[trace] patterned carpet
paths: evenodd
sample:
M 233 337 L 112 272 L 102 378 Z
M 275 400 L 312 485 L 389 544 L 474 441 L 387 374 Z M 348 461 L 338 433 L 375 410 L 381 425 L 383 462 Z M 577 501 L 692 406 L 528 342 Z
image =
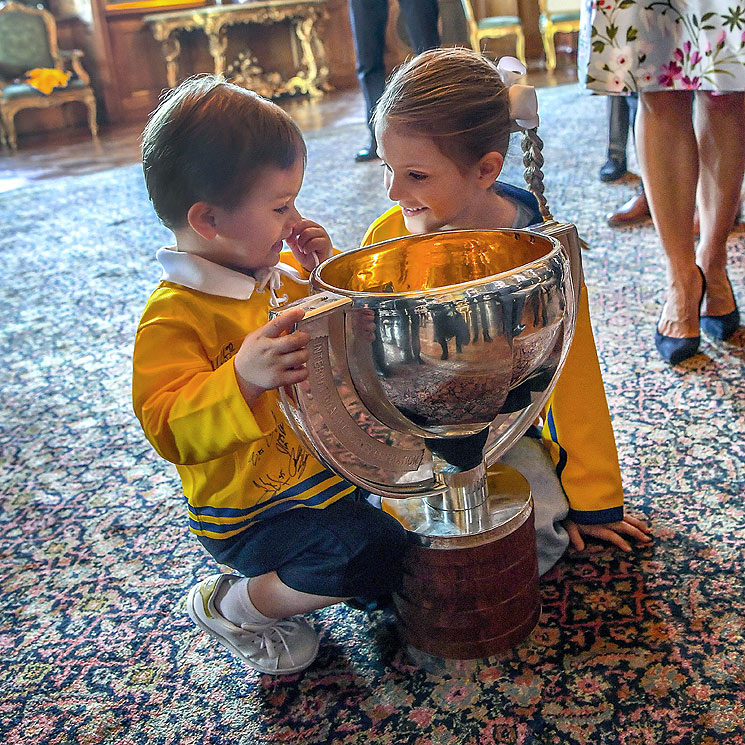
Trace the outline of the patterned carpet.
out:
M 605 102 L 569 86 L 540 91 L 549 203 L 557 217 L 575 222 L 589 245 L 584 265 L 631 513 L 644 515 L 654 527 L 655 546 L 628 555 L 595 543 L 583 554 L 572 551 L 541 582 L 543 617 L 530 642 L 468 676 L 428 672 L 413 666 L 399 646 L 392 615 L 335 608 L 312 615 L 322 640 L 318 661 L 304 674 L 274 679 L 245 668 L 193 626 L 184 612 L 184 596 L 195 581 L 215 568 L 187 531 L 185 506 L 173 468 L 159 460 L 141 436 L 128 399 L 133 332 L 147 296 L 159 276 L 152 253 L 169 238 L 151 213 L 138 166 L 0 193 L 2 272 L 0 306 L 5 373 L 0 404 L 1 450 L 0 741 L 6 745 L 216 745 L 260 743 L 409 745 L 566 744 L 745 744 L 745 556 L 745 336 L 742 329 L 731 343 L 702 342 L 701 354 L 676 369 L 659 362 L 651 340 L 662 287 L 661 253 L 651 224 L 614 232 L 601 217 L 633 193 L 634 180 L 608 185 L 597 182 L 597 169 L 605 156 Z M 365 137 L 360 125 L 346 125 L 309 133 L 309 168 L 300 203 L 306 214 L 326 224 L 339 247 L 353 247 L 370 221 L 387 205 L 378 164 L 353 165 L 349 156 Z M 745 306 L 745 234 L 731 236 L 730 273 L 741 307 Z M 519 183 L 518 147 L 507 171 Z

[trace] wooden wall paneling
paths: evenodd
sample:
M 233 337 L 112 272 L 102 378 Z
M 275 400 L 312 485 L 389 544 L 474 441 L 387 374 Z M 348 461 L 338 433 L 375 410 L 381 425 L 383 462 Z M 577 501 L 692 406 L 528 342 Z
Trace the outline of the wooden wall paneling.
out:
M 356 61 L 347 0 L 329 0 L 326 6 L 326 18 L 319 23 L 318 29 L 319 35 L 324 45 L 329 71 L 329 82 L 332 87 L 338 89 L 347 89 L 357 86 L 356 69 Z
M 139 15 L 109 16 L 108 25 L 111 42 L 111 59 L 116 71 L 116 85 L 119 102 L 119 115 L 122 121 L 144 121 L 157 104 L 160 94 L 167 86 L 163 61 L 159 46 Z
M 112 123 L 139 121 L 144 122 L 148 114 L 156 105 L 161 92 L 166 88 L 165 68 L 159 46 L 141 18 L 152 10 L 118 11 L 106 10 L 103 0 L 94 0 L 94 26 L 98 43 L 99 70 L 102 96 L 108 121 Z
M 538 0 L 517 0 L 518 12 L 522 22 L 526 48 L 526 57 L 529 63 L 532 60 L 543 60 L 544 56 L 543 47 L 538 24 L 540 14 L 538 4 Z

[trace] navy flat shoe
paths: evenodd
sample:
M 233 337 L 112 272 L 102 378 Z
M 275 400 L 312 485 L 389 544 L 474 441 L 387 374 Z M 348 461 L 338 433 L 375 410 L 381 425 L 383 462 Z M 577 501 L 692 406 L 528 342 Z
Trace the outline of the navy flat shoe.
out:
M 700 336 L 679 338 L 666 336 L 660 333 L 656 327 L 655 336 L 655 345 L 662 359 L 670 364 L 677 364 L 695 355 L 698 351 L 700 344 Z M 700 308 L 704 299 L 706 283 L 703 271 L 699 268 L 702 280 L 702 285 L 701 298 L 699 304 L 699 318 L 701 321 Z
M 701 329 L 709 336 L 715 339 L 723 341 L 731 337 L 740 325 L 740 315 L 736 303 L 735 308 L 732 312 L 721 315 L 701 315 L 700 320 Z M 728 277 L 728 282 L 734 298 L 731 282 Z

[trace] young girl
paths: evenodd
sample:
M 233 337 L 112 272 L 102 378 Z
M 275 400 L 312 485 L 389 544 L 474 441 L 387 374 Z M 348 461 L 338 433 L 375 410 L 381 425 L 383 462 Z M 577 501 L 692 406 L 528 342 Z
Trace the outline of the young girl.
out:
M 456 229 L 524 228 L 541 220 L 538 202 L 529 192 L 498 182 L 512 130 L 537 127 L 537 100 L 533 88 L 509 85 L 526 70 L 516 59 L 501 60 L 499 66 L 477 53 L 460 48 L 430 50 L 407 61 L 394 73 L 376 109 L 374 120 L 379 153 L 385 168 L 385 185 L 390 199 L 398 203 L 370 225 L 362 245 L 411 234 Z M 643 543 L 651 541 L 647 524 L 623 512 L 623 492 L 615 442 L 590 323 L 587 292 L 583 285 L 573 342 L 563 371 L 543 411 L 539 439 L 525 438 L 502 459 L 528 475 L 534 499 L 540 574 L 545 573 L 563 553 L 570 542 L 581 551 L 584 547 L 583 534 L 612 542 L 625 551 L 632 550 L 625 536 Z

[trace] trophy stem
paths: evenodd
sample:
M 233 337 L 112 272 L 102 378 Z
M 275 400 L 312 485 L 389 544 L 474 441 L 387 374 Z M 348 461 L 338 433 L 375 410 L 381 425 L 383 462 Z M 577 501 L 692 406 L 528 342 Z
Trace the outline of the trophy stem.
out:
M 487 502 L 489 497 L 486 480 L 486 464 L 482 461 L 477 467 L 466 471 L 461 471 L 449 466 L 439 471 L 447 487 L 447 492 L 427 497 L 426 502 L 430 510 L 429 519 L 433 522 L 451 526 L 460 534 L 472 534 L 480 532 L 488 525 L 489 513 Z
M 489 512 L 487 504 L 489 495 L 486 476 L 486 465 L 483 452 L 488 433 L 488 428 L 471 435 L 455 438 L 430 439 L 426 441 L 433 454 L 434 470 L 446 487 L 445 491 L 425 498 L 431 522 L 456 528 L 459 534 L 467 535 L 477 533 L 487 528 L 489 521 Z

